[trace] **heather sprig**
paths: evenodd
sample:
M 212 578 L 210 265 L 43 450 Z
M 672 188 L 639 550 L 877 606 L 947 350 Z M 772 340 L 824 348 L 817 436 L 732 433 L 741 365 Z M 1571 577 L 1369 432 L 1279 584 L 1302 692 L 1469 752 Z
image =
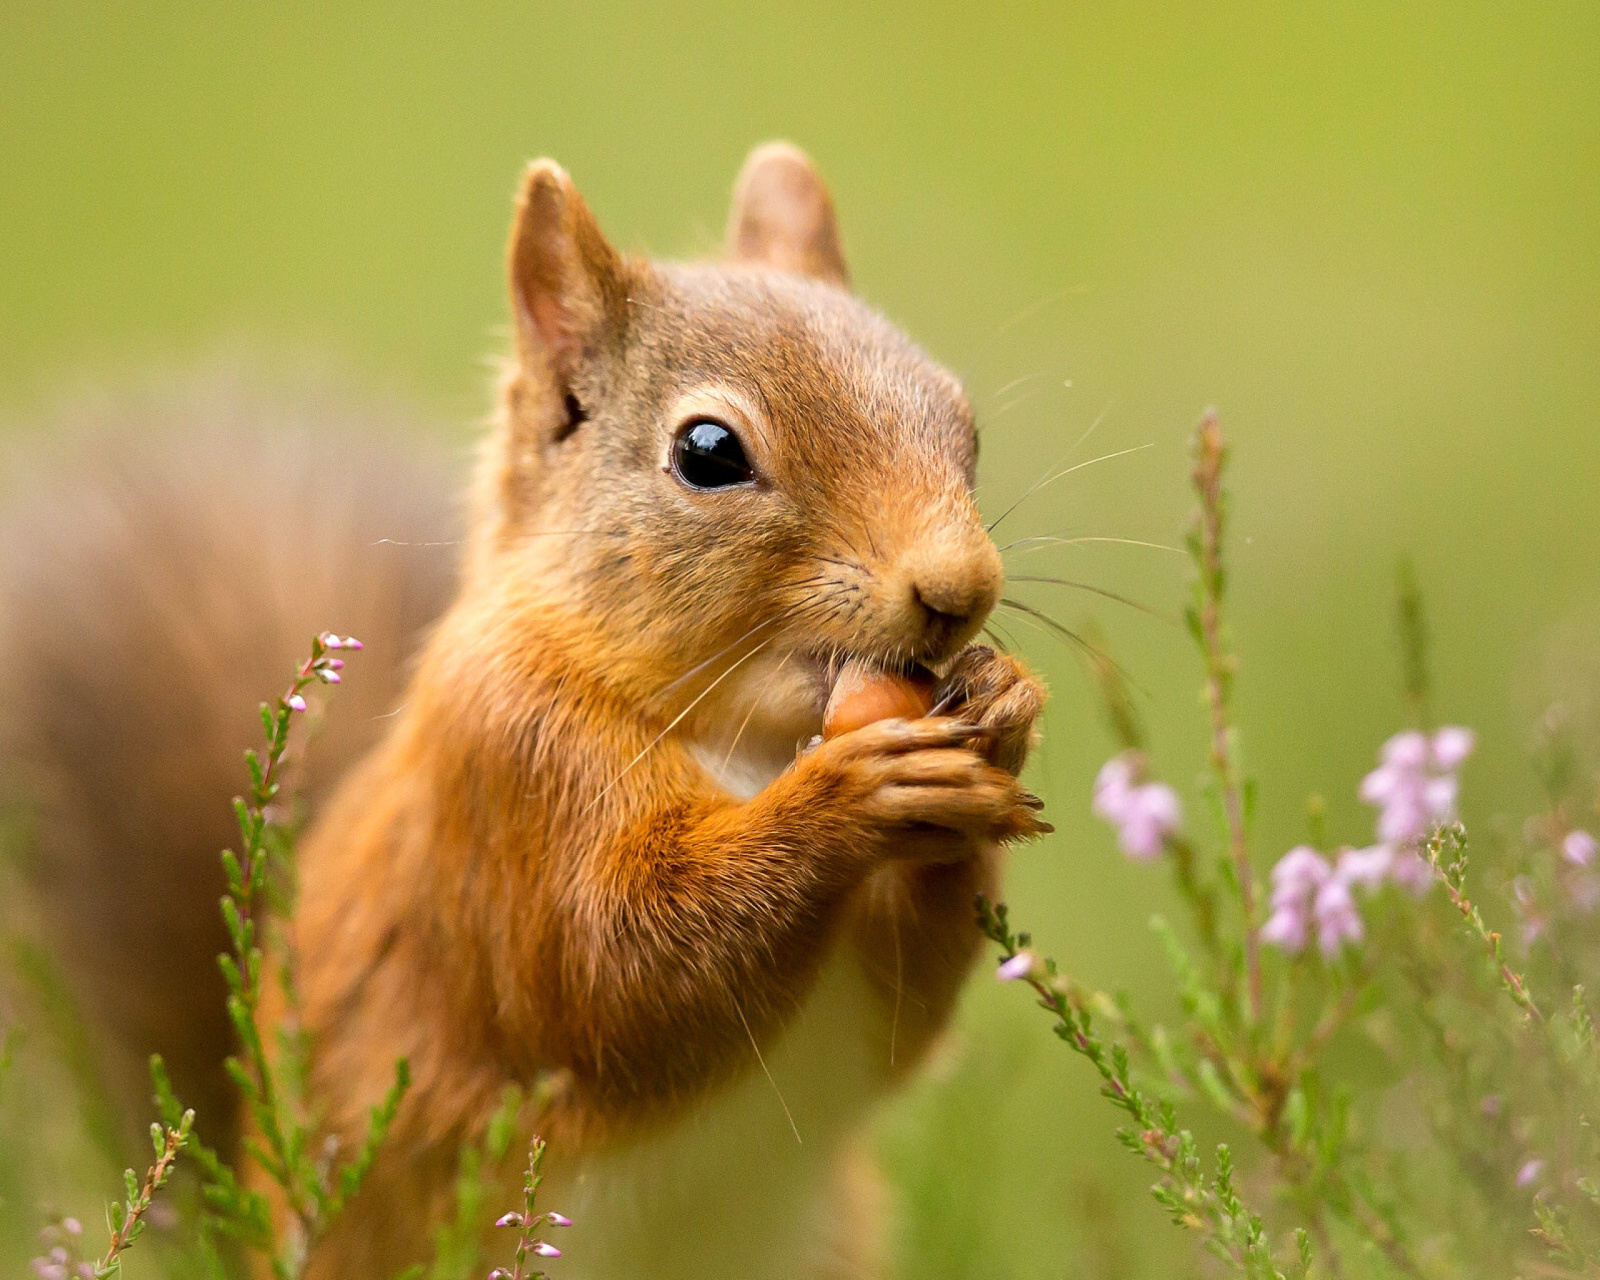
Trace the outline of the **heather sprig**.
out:
M 1209 762 L 1216 782 L 1225 827 L 1228 858 L 1243 917 L 1243 954 L 1249 1018 L 1252 1024 L 1261 1020 L 1263 1003 L 1255 882 L 1248 846 L 1254 787 L 1243 775 L 1238 762 L 1237 732 L 1232 720 L 1233 681 L 1239 664 L 1224 617 L 1227 582 L 1223 543 L 1226 526 L 1227 496 L 1223 481 L 1228 452 L 1216 409 L 1207 409 L 1192 441 L 1195 461 L 1192 480 L 1200 505 L 1186 543 L 1197 573 L 1185 619 L 1205 666 L 1204 694 L 1210 714 Z
M 1006 905 L 978 901 L 978 922 L 985 935 L 999 946 L 1003 955 L 996 975 L 1004 981 L 1022 981 L 1034 991 L 1039 1005 L 1055 1017 L 1054 1033 L 1075 1052 L 1088 1059 L 1102 1079 L 1101 1094 L 1132 1122 L 1119 1128 L 1116 1136 L 1126 1148 L 1159 1170 L 1151 1192 L 1176 1224 L 1200 1233 L 1209 1251 L 1251 1280 L 1287 1280 L 1276 1264 L 1261 1217 L 1244 1206 L 1234 1186 L 1232 1153 L 1225 1143 L 1216 1148 L 1214 1174 L 1206 1176 L 1192 1132 L 1179 1128 L 1172 1102 L 1152 1098 L 1132 1080 L 1128 1050 L 1121 1043 L 1105 1041 L 1094 1028 L 1090 1011 L 1080 992 L 1059 974 L 1053 960 L 1034 955 L 1029 934 L 1011 931 Z M 1304 1275 L 1310 1265 L 1309 1245 L 1303 1233 L 1296 1233 L 1298 1275 Z
M 434 1234 L 434 1261 L 429 1269 L 417 1268 L 415 1274 L 428 1280 L 474 1280 L 480 1273 L 483 1232 L 489 1189 L 484 1172 L 496 1170 L 506 1158 L 516 1131 L 517 1116 L 523 1100 L 520 1088 L 507 1087 L 499 1107 L 491 1118 L 480 1143 L 463 1143 L 459 1154 L 455 1192 L 455 1212 L 453 1218 L 439 1225 Z
M 529 1258 L 552 1259 L 561 1257 L 561 1249 L 543 1240 L 540 1230 L 545 1227 L 564 1227 L 572 1225 L 570 1219 L 556 1211 L 539 1212 L 536 1207 L 537 1192 L 543 1180 L 542 1165 L 546 1149 L 545 1141 L 536 1135 L 530 1141 L 528 1163 L 524 1180 L 522 1210 L 507 1213 L 496 1221 L 496 1226 L 518 1228 L 518 1239 L 512 1268 L 498 1267 L 489 1273 L 489 1280 L 550 1280 L 543 1270 L 526 1270 Z
M 293 898 L 292 833 L 282 816 L 280 776 L 295 716 L 307 711 L 306 690 L 317 684 L 337 685 L 345 662 L 336 653 L 362 649 L 360 641 L 327 633 L 313 638 L 310 654 L 283 695 L 260 707 L 266 747 L 245 752 L 251 789 L 233 803 L 240 834 L 239 853 L 227 849 L 221 854 L 228 889 L 220 904 L 232 949 L 218 958 L 228 989 L 227 1008 L 241 1047 L 225 1064 L 240 1093 L 252 1126 L 242 1148 L 280 1190 L 290 1218 L 284 1231 L 275 1232 L 265 1195 L 247 1186 L 214 1150 L 195 1140 L 192 1151 L 203 1176 L 202 1196 L 216 1226 L 251 1248 L 268 1254 L 274 1275 L 285 1280 L 300 1276 L 312 1248 L 360 1187 L 376 1159 L 410 1081 L 406 1060 L 397 1061 L 394 1083 L 369 1115 L 366 1133 L 354 1152 L 341 1161 L 336 1141 L 320 1136 L 314 1101 L 305 1094 L 309 1046 L 299 1028 L 291 949 L 284 928 Z M 262 1003 L 269 968 L 275 970 L 287 1013 L 274 1027 L 264 1026 Z M 158 1056 L 151 1063 L 158 1103 L 169 1124 L 179 1106 Z
M 121 1272 L 123 1252 L 145 1231 L 146 1217 L 157 1195 L 168 1182 L 178 1156 L 189 1141 L 195 1114 L 189 1110 L 180 1117 L 176 1128 L 153 1123 L 150 1131 L 155 1156 L 142 1181 L 131 1167 L 124 1172 L 125 1199 L 108 1205 L 107 1220 L 109 1239 L 105 1252 L 95 1261 L 84 1260 L 80 1254 L 82 1226 L 75 1218 L 62 1217 L 48 1225 L 42 1235 L 51 1248 L 45 1255 L 32 1259 L 33 1272 L 43 1280 L 107 1280 Z

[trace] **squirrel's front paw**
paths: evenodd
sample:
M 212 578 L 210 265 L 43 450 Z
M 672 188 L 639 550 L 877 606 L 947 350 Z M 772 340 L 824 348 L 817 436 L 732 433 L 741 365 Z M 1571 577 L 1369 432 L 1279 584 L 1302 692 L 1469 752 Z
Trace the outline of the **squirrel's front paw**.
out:
M 996 766 L 1014 777 L 1020 773 L 1035 736 L 1034 724 L 1047 698 L 1044 687 L 1018 659 L 983 645 L 970 645 L 958 655 L 937 696 L 942 711 L 985 730 L 991 742 L 986 756 Z
M 799 766 L 824 806 L 837 804 L 842 820 L 862 828 L 890 856 L 914 848 L 921 857 L 964 854 L 975 841 L 1015 839 L 1043 833 L 1052 829 L 1038 818 L 1040 802 L 1019 786 L 1014 776 L 990 764 L 984 755 L 993 743 L 987 730 L 962 720 L 938 717 L 915 720 L 883 720 L 824 742 L 803 758 Z

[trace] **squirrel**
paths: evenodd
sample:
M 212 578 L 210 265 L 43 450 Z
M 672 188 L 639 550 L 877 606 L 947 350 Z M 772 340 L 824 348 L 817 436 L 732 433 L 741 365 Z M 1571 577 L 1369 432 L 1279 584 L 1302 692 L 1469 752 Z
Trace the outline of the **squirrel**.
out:
M 427 1255 L 430 1227 L 449 1212 L 461 1144 L 477 1141 L 508 1084 L 550 1083 L 537 1125 L 550 1144 L 545 1195 L 574 1221 L 561 1240 L 570 1277 L 829 1278 L 880 1274 L 875 1183 L 861 1141 L 877 1105 L 924 1059 L 944 1026 L 981 943 L 973 901 L 996 888 L 1005 844 L 1049 830 L 1018 780 L 1046 694 L 1020 660 L 974 642 L 1002 591 L 1003 567 L 973 498 L 977 445 L 972 411 L 959 381 L 851 293 L 831 196 L 804 153 L 777 142 L 754 150 L 737 180 L 722 260 L 668 265 L 618 253 L 561 167 L 538 160 L 523 175 L 507 251 L 513 341 L 470 493 L 457 593 L 424 638 L 397 708 L 302 836 L 292 938 L 313 1080 L 328 1135 L 351 1149 L 404 1057 L 412 1082 L 367 1182 L 310 1257 L 312 1279 L 393 1274 Z M 931 670 L 944 693 L 932 713 L 819 737 L 831 687 L 845 661 L 890 671 Z

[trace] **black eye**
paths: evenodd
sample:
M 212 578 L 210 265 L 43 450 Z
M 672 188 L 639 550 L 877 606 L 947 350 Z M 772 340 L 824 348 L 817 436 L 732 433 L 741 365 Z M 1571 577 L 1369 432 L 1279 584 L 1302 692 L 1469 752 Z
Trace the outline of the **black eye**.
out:
M 675 473 L 688 487 L 705 490 L 749 483 L 753 480 L 753 473 L 739 439 L 726 425 L 713 419 L 703 418 L 691 422 L 680 433 L 673 444 L 672 465 Z

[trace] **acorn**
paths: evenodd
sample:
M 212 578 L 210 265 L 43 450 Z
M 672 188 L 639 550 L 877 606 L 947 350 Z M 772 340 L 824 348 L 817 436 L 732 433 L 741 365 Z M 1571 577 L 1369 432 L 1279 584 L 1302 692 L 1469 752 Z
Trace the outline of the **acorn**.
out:
M 845 664 L 836 680 L 824 714 L 823 738 L 830 739 L 885 719 L 896 718 L 917 719 L 927 716 L 934 706 L 936 677 L 925 668 L 915 667 L 910 673 L 888 672 L 860 661 L 852 660 Z

